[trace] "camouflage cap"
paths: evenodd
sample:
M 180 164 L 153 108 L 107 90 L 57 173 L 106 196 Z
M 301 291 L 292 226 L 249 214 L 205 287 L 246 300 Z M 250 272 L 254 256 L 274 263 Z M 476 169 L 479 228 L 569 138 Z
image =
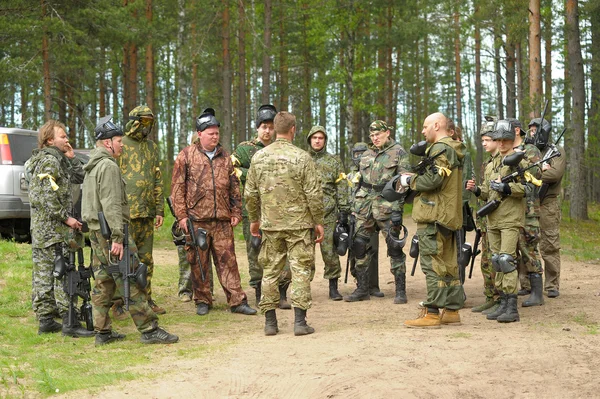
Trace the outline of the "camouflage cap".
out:
M 140 105 L 131 110 L 129 114 L 129 119 L 132 120 L 132 117 L 137 119 L 138 118 L 143 116 L 150 117 L 154 117 L 154 115 L 150 108 L 146 105 Z
M 371 132 L 376 131 L 387 131 L 392 129 L 392 127 L 388 125 L 385 121 L 381 120 L 376 120 L 370 124 L 369 129 Z
M 368 145 L 364 142 L 358 142 L 354 144 L 352 148 L 352 152 L 363 152 L 368 150 Z

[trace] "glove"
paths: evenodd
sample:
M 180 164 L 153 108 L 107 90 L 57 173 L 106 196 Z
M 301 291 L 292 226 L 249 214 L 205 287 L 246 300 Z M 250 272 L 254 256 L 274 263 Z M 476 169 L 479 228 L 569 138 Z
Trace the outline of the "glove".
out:
M 512 192 L 508 183 L 503 183 L 496 180 L 492 180 L 490 183 L 490 189 L 491 189 L 505 195 L 511 195 Z
M 393 211 L 391 217 L 391 223 L 395 226 L 401 226 L 402 224 L 402 212 L 398 211 Z
M 338 215 L 338 220 L 339 224 L 343 225 L 347 225 L 348 223 L 348 213 L 343 211 L 340 211 Z
M 412 176 L 410 175 L 401 175 L 400 179 L 400 183 L 402 187 L 409 187 L 410 185 L 411 180 Z

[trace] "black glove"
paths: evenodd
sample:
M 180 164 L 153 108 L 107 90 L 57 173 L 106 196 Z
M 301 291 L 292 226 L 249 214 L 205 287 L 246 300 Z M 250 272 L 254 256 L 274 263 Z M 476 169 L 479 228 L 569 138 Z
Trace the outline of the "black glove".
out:
M 401 226 L 402 224 L 402 212 L 398 211 L 393 211 L 391 217 L 391 223 L 395 226 Z
M 348 213 L 344 212 L 345 211 L 340 211 L 338 216 L 338 220 L 339 224 L 343 225 L 347 225 L 348 223 Z
M 497 180 L 492 180 L 490 183 L 490 189 L 491 189 L 505 195 L 511 195 L 512 192 L 508 183 L 504 183 L 496 181 Z
M 481 191 L 480 187 L 476 186 L 474 191 L 473 192 L 476 197 L 479 197 L 481 195 Z

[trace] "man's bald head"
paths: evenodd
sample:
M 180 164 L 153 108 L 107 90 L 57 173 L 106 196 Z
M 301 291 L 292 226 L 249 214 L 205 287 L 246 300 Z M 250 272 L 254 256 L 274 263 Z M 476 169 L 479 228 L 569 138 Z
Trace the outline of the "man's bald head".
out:
M 428 143 L 434 143 L 439 139 L 447 135 L 447 119 L 445 115 L 439 112 L 437 112 L 430 115 L 425 119 L 422 132 L 425 138 Z

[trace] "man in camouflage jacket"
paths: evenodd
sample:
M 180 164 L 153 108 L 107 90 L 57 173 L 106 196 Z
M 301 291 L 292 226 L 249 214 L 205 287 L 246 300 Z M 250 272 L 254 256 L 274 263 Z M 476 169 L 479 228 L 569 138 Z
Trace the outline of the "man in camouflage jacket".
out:
M 124 148 L 122 155 L 117 159 L 123 178 L 126 183 L 126 190 L 130 211 L 130 231 L 138 249 L 138 255 L 142 263 L 146 264 L 148 269 L 146 290 L 149 304 L 154 312 L 158 314 L 166 313 L 165 309 L 157 305 L 152 297 L 152 280 L 154 265 L 152 254 L 153 246 L 154 229 L 162 226 L 164 214 L 163 184 L 160 167 L 158 147 L 148 136 L 152 130 L 155 120 L 152 111 L 145 105 L 135 107 L 130 113 L 123 141 Z
M 333 234 L 337 220 L 347 225 L 350 209 L 348 202 L 348 191 L 344 173 L 344 167 L 339 157 L 327 153 L 327 135 L 323 126 L 313 126 L 307 137 L 308 151 L 314 161 L 320 176 L 324 205 L 324 224 L 325 234 L 324 239 L 320 246 L 322 256 L 324 263 L 324 278 L 329 280 L 329 298 L 335 301 L 343 300 L 338 290 L 338 281 L 341 274 L 341 266 L 339 257 L 334 247 Z
M 68 325 L 69 299 L 63 288 L 63 282 L 53 277 L 55 253 L 68 259 L 68 250 L 77 250 L 77 248 L 67 248 L 67 240 L 75 234 L 80 234 L 81 222 L 73 217 L 72 183 L 79 184 L 83 181 L 84 174 L 81 163 L 76 157 L 69 143 L 65 125 L 55 120 L 49 120 L 40 129 L 38 137 L 38 149 L 34 150 L 32 156 L 26 165 L 26 172 L 29 177 L 29 198 L 31 206 L 31 229 L 33 270 L 32 274 L 33 308 L 39 321 L 38 334 L 61 331 L 61 325 L 52 320 L 57 313 L 63 317 L 62 331 L 64 335 L 79 337 L 93 336 L 93 332 L 85 330 L 78 321 Z

